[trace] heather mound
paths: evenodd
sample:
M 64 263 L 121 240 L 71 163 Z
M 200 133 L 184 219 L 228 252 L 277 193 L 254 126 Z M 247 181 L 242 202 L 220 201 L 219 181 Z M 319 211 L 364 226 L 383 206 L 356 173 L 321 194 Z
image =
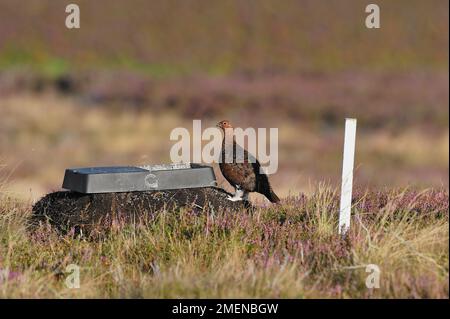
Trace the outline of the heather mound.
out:
M 235 211 L 249 206 L 247 202 L 232 202 L 227 199 L 228 193 L 220 188 L 209 187 L 207 188 L 199 188 L 172 190 L 140 192 L 106 193 L 87 194 L 65 191 L 54 192 L 46 195 L 34 205 L 32 219 L 36 222 L 48 220 L 54 226 L 61 230 L 68 230 L 73 228 L 77 231 L 90 231 L 95 228 L 98 232 L 110 227 L 112 221 L 119 221 L 127 222 L 142 218 L 153 218 L 158 211 L 172 211 L 178 208 L 190 208 L 199 213 L 204 210 L 214 211 L 223 210 Z

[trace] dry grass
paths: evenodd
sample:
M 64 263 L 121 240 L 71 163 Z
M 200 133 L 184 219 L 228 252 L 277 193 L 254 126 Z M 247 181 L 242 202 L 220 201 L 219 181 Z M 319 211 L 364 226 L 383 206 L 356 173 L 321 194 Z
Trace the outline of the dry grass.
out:
M 55 298 L 123 297 L 128 298 L 205 298 L 209 297 L 292 298 L 449 298 L 448 277 L 449 259 L 448 191 L 418 193 L 385 192 L 385 204 L 382 209 L 373 208 L 383 196 L 376 194 L 366 194 L 367 201 L 361 200 L 355 204 L 352 227 L 346 240 L 337 237 L 336 193 L 323 185 L 316 188 L 313 197 L 287 198 L 282 205 L 260 208 L 255 213 L 239 212 L 232 214 L 220 212 L 197 215 L 188 209 L 177 211 L 163 211 L 153 221 L 141 220 L 133 224 L 117 224 L 102 239 L 92 240 L 84 236 L 61 235 L 45 224 L 32 234 L 27 232 L 29 206 L 2 195 L 0 209 L 0 267 L 6 274 L 0 284 L 0 297 Z M 81 285 L 79 289 L 70 289 L 65 286 L 65 267 L 74 263 L 81 267 Z M 367 264 L 377 264 L 381 271 L 379 289 L 368 289 L 365 285 Z

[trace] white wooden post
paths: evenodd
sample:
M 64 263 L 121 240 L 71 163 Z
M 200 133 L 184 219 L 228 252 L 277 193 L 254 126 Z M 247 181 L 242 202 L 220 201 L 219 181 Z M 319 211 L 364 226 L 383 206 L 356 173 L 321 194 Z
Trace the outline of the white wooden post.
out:
M 352 191 L 354 161 L 355 147 L 357 119 L 346 118 L 345 125 L 345 133 L 344 144 L 343 161 L 342 178 L 339 219 L 339 234 L 345 234 L 349 228 L 350 224 Z

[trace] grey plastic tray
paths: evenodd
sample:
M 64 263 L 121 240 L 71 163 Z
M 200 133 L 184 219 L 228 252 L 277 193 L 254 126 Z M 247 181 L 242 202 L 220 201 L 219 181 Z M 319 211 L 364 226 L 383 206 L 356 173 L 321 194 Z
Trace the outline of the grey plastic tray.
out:
M 160 190 L 217 186 L 215 175 L 212 167 L 195 164 L 164 164 L 162 165 L 152 165 L 136 167 L 131 166 L 98 167 L 76 168 L 66 169 L 62 188 L 82 193 L 98 193 L 121 192 Z

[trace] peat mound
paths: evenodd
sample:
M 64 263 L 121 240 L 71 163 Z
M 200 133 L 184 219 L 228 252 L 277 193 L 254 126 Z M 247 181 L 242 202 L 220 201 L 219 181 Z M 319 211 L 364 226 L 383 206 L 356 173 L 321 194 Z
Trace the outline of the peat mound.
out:
M 212 211 L 223 210 L 236 211 L 252 207 L 248 201 L 240 201 L 234 202 L 227 199 L 230 194 L 221 188 L 213 187 L 155 191 L 110 193 L 100 193 L 86 194 L 69 191 L 59 191 L 48 194 L 35 203 L 32 210 L 32 224 L 36 226 L 40 222 L 48 222 L 59 230 L 64 232 L 73 229 L 77 231 L 89 232 L 94 228 L 100 231 L 107 229 L 114 220 L 128 222 L 138 220 L 142 218 L 152 218 L 159 212 L 163 210 L 173 210 L 179 208 L 189 208 L 199 213 L 206 210 Z

